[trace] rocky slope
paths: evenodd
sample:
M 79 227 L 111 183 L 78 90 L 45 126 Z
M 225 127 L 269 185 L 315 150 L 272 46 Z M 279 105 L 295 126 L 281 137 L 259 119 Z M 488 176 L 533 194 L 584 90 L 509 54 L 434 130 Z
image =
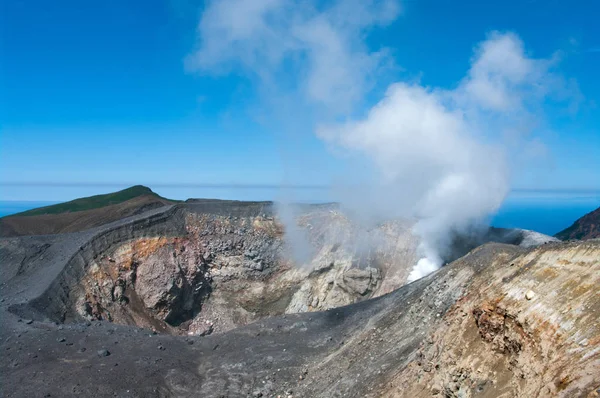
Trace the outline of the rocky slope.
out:
M 565 240 L 576 239 L 583 240 L 587 239 L 600 238 L 600 207 L 575 221 L 573 225 L 560 232 L 555 235 L 558 239 Z
M 75 234 L 0 239 L 1 303 L 4 395 L 101 396 L 424 396 L 587 396 L 600 386 L 598 314 L 600 303 L 598 292 L 600 242 L 550 243 L 534 248 L 520 247 L 549 240 L 523 231 L 492 230 L 487 238 L 508 241 L 514 245 L 486 244 L 423 280 L 402 287 L 415 260 L 416 242 L 407 223 L 389 222 L 367 230 L 351 224 L 337 209 L 326 206 L 306 207 L 296 219 L 311 248 L 301 267 L 292 265 L 292 254 L 270 203 L 252 202 L 199 201 L 159 209 L 103 227 Z

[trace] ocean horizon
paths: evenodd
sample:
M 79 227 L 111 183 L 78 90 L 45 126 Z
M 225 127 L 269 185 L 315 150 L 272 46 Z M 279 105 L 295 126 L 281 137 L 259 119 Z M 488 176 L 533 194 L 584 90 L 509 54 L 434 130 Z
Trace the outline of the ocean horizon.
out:
M 497 213 L 491 217 L 491 226 L 506 228 L 520 228 L 532 230 L 546 234 L 553 235 L 569 226 L 577 219 L 600 206 L 600 191 L 558 191 L 514 190 L 507 198 Z M 235 186 L 201 186 L 165 187 L 153 187 L 154 191 L 163 196 L 175 199 L 200 198 L 231 199 L 236 200 L 272 200 L 277 201 L 282 199 L 281 188 L 270 186 Z M 11 215 L 31 209 L 59 203 L 79 197 L 122 189 L 122 187 L 97 187 L 91 186 L 82 194 L 79 188 L 75 194 L 76 187 L 62 187 L 61 197 L 67 197 L 70 193 L 72 198 L 65 200 L 0 200 L 0 217 Z M 289 189 L 294 192 L 289 195 L 294 201 L 307 203 L 311 202 L 320 203 L 330 201 L 323 193 L 323 189 L 319 187 L 297 187 Z M 56 195 L 56 186 L 51 191 Z

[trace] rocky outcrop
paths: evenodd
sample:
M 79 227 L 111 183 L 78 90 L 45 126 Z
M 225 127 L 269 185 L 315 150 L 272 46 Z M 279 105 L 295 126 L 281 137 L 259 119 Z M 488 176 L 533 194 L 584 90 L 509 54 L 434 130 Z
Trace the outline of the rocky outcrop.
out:
M 547 245 L 525 252 L 511 252 L 505 248 L 484 247 L 452 264 L 455 269 L 480 263 L 485 267 L 476 273 L 459 300 L 442 315 L 442 322 L 427 333 L 427 337 L 417 352 L 415 361 L 393 377 L 389 393 L 404 396 L 494 397 L 499 396 L 540 397 L 553 396 L 576 397 L 596 396 L 596 390 L 600 385 L 600 325 L 597 321 L 600 308 L 600 298 L 596 288 L 600 282 L 600 240 L 589 244 Z
M 30 301 L 29 306 L 38 313 L 39 317 L 46 317 L 59 322 L 79 319 L 74 311 L 74 294 L 82 281 L 89 272 L 93 273 L 97 270 L 94 266 L 98 258 L 107 259 L 107 255 L 118 245 L 149 235 L 170 237 L 184 234 L 183 214 L 180 208 L 170 207 L 164 210 L 152 211 L 142 217 L 134 218 L 126 222 L 119 222 L 101 229 L 81 234 L 86 240 L 77 248 L 57 241 L 57 246 L 62 246 L 64 250 L 70 250 L 74 251 L 65 263 L 60 264 L 61 257 L 47 260 L 49 268 L 60 267 L 61 271 L 43 293 Z M 64 235 L 63 240 L 77 242 L 77 239 L 69 235 Z M 17 304 L 12 310 L 19 311 L 30 311 Z

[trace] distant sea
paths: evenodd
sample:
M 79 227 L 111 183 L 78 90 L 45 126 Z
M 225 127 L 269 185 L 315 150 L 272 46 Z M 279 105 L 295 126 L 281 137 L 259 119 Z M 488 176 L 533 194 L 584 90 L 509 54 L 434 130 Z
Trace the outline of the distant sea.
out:
M 36 208 L 50 205 L 55 204 L 60 202 L 50 201 L 0 201 L 0 217 L 2 217 L 13 214 Z
M 491 225 L 498 227 L 511 228 L 521 228 L 533 230 L 549 235 L 553 235 L 569 226 L 578 218 L 600 206 L 600 191 L 516 191 L 511 193 L 497 213 L 491 220 Z M 184 191 L 158 188 L 153 190 L 164 196 L 179 199 L 186 197 L 193 197 L 216 198 L 246 200 L 268 200 L 272 198 L 279 199 L 281 195 L 276 193 L 276 189 L 272 187 L 233 187 L 226 188 L 218 187 L 207 187 Z M 28 210 L 61 202 L 61 201 L 0 201 L 0 217 Z M 303 189 L 304 195 L 300 200 L 304 202 L 311 202 L 310 197 L 318 197 L 318 189 Z M 88 194 L 96 194 L 100 192 L 110 192 L 117 189 L 96 188 Z M 84 195 L 72 194 L 71 198 Z
M 514 192 L 506 200 L 496 215 L 492 218 L 491 225 L 496 227 L 529 229 L 549 235 L 553 235 L 568 227 L 580 217 L 600 207 L 600 192 L 535 192 Z

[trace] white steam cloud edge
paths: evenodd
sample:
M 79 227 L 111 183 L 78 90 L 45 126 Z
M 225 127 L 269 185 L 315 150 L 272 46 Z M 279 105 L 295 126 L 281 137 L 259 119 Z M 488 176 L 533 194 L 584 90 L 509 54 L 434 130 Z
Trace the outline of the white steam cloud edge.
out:
M 361 112 L 366 95 L 377 82 L 376 75 L 390 63 L 387 49 L 370 51 L 365 41 L 370 31 L 393 22 L 400 14 L 401 9 L 397 1 L 333 1 L 324 5 L 318 1 L 258 0 L 221 0 L 209 2 L 199 23 L 197 49 L 185 60 L 189 70 L 217 74 L 238 70 L 248 75 L 270 96 L 293 98 L 298 104 L 297 111 L 308 113 L 294 117 L 313 121 L 315 134 L 338 151 L 345 151 L 373 166 L 369 190 L 352 190 L 352 196 L 338 198 L 362 218 L 403 217 L 417 219 L 413 230 L 420 238 L 420 259 L 410 274 L 409 281 L 416 280 L 442 267 L 456 233 L 471 233 L 485 228 L 489 219 L 499 208 L 510 189 L 511 160 L 517 147 L 526 145 L 529 132 L 541 123 L 541 110 L 548 99 L 564 96 L 564 81 L 551 71 L 558 59 L 536 59 L 527 55 L 523 43 L 516 34 L 493 32 L 475 47 L 469 70 L 453 89 L 427 87 L 417 83 L 397 82 L 390 84 L 382 99 L 365 112 Z M 278 114 L 272 98 L 264 103 L 273 114 Z
M 385 49 L 369 51 L 364 41 L 365 32 L 377 26 L 384 26 L 394 21 L 400 12 L 399 2 L 392 0 L 344 0 L 324 2 L 309 0 L 304 1 L 282 0 L 214 0 L 208 2 L 198 25 L 198 48 L 185 59 L 188 70 L 220 75 L 239 70 L 258 80 L 261 89 L 268 91 L 269 95 L 287 96 L 291 94 L 298 100 L 311 104 L 317 104 L 329 114 L 348 114 L 373 84 L 374 74 L 384 66 L 387 58 Z M 285 88 L 281 89 L 282 81 L 286 81 Z

